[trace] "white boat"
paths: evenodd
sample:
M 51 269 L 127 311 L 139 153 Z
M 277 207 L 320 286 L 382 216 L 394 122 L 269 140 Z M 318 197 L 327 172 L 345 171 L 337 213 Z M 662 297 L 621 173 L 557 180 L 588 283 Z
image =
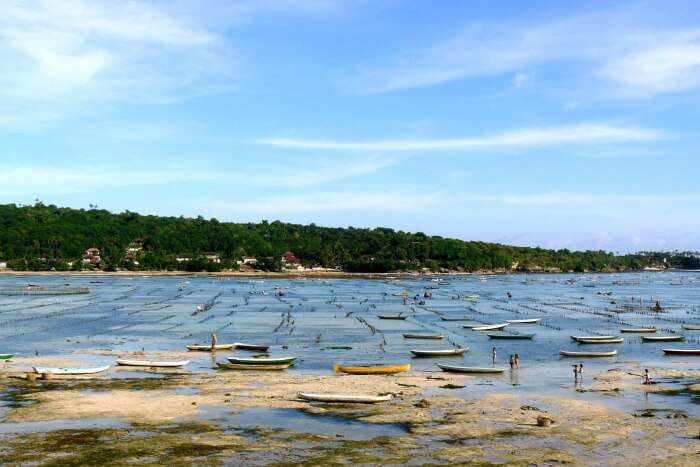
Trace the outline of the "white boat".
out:
M 307 393 L 299 392 L 298 397 L 304 400 L 317 402 L 336 403 L 361 403 L 370 404 L 389 401 L 393 398 L 391 394 L 378 396 L 358 395 L 334 394 L 329 394 Z
M 142 360 L 124 359 L 119 359 L 115 362 L 121 366 L 153 367 L 171 368 L 176 367 L 181 367 L 186 365 L 190 362 L 189 360 L 175 361 Z
M 591 339 L 581 338 L 577 340 L 578 343 L 583 344 L 616 344 L 623 343 L 624 339 L 620 337 L 621 338 L 605 339 Z
M 267 365 L 271 365 L 291 363 L 295 361 L 298 357 L 288 357 L 266 358 L 263 357 L 259 358 L 250 358 L 228 357 L 228 362 L 235 364 Z
M 480 326 L 472 327 L 470 328 L 474 331 L 486 331 L 499 330 L 504 329 L 507 325 L 508 327 L 509 323 L 504 323 L 500 324 L 497 324 Z
M 436 365 L 446 372 L 467 373 L 477 373 L 481 374 L 498 373 L 502 373 L 506 370 L 504 368 L 482 367 L 473 367 L 457 366 L 441 364 Z
M 33 366 L 34 373 L 41 374 L 49 373 L 57 375 L 80 375 L 93 374 L 102 372 L 106 371 L 110 368 L 110 364 L 105 366 L 97 367 L 43 367 Z
M 438 340 L 442 339 L 446 336 L 442 334 L 421 334 L 405 333 L 402 337 L 409 339 L 434 339 Z
M 678 341 L 682 341 L 684 340 L 684 336 L 679 335 L 677 336 L 641 336 L 641 339 L 646 342 L 665 342 Z
M 562 356 L 571 357 L 611 357 L 617 355 L 617 350 L 611 351 L 596 352 L 576 351 L 563 351 L 559 351 Z
M 573 335 L 569 337 L 575 341 L 579 341 L 580 339 L 593 340 L 605 340 L 614 339 L 618 337 L 616 336 L 610 335 L 598 336 L 594 335 L 590 336 L 573 336 Z
M 512 324 L 533 324 L 538 322 L 541 321 L 541 318 L 532 318 L 530 319 L 522 319 L 506 320 L 507 323 Z
M 620 329 L 621 334 L 622 333 L 654 333 L 658 330 L 657 329 L 653 327 L 649 328 L 624 328 Z
M 473 318 L 465 316 L 454 316 L 452 317 L 448 316 L 444 316 L 440 318 L 443 321 L 469 321 L 473 319 Z
M 666 348 L 662 349 L 662 351 L 667 354 L 689 355 L 700 355 L 700 349 L 675 349 Z
M 213 347 L 210 345 L 198 345 L 187 345 L 186 348 L 191 351 L 213 351 L 230 350 L 234 348 L 235 344 L 218 344 Z
M 433 350 L 419 350 L 417 349 L 409 351 L 418 357 L 433 357 L 442 356 L 463 355 L 469 348 L 457 348 L 455 349 Z
M 700 325 L 684 325 L 682 326 L 684 330 L 700 330 Z

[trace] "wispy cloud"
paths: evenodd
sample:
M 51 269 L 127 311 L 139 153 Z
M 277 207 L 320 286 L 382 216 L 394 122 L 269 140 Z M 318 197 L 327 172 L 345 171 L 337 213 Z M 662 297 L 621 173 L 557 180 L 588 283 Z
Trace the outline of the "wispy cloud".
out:
M 635 204 L 641 206 L 652 204 L 686 202 L 691 203 L 700 201 L 700 193 L 668 194 L 617 194 L 554 192 L 545 193 L 513 194 L 504 194 L 484 196 L 480 195 L 475 196 L 479 201 L 484 201 L 516 206 L 527 206 L 531 207 L 584 205 L 591 206 L 612 206 L 618 208 L 623 205 Z
M 663 137 L 663 132 L 654 129 L 607 125 L 582 124 L 578 125 L 517 130 L 484 137 L 422 140 L 347 141 L 298 139 L 286 138 L 262 138 L 253 141 L 254 143 L 282 148 L 359 151 L 461 151 L 490 149 L 553 146 L 567 144 L 591 144 L 654 141 Z

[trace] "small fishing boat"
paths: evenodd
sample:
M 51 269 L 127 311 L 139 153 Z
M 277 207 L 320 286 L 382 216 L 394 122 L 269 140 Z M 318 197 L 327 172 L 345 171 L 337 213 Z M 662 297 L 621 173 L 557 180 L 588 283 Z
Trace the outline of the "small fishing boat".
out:
M 215 351 L 230 350 L 234 348 L 235 344 L 218 344 L 213 347 L 210 345 L 186 345 L 187 349 L 191 351 Z
M 415 334 L 405 333 L 402 337 L 409 339 L 433 339 L 437 340 L 442 339 L 446 336 L 442 334 Z
M 333 346 L 326 346 L 325 348 L 329 350 L 350 350 L 354 347 L 351 346 L 343 345 L 337 345 Z
M 474 318 L 464 316 L 450 317 L 444 316 L 440 318 L 443 321 L 469 321 L 473 319 Z
M 181 367 L 186 365 L 190 362 L 189 360 L 175 361 L 167 361 L 145 360 L 119 359 L 115 362 L 121 366 L 129 366 L 161 368 L 170 368 Z
M 14 357 L 14 354 L 8 353 L 0 353 L 0 360 L 8 360 Z
M 609 351 L 596 352 L 578 351 L 564 351 L 560 351 L 560 355 L 567 357 L 611 357 L 617 355 L 617 350 Z
M 237 349 L 249 350 L 266 352 L 269 348 L 269 346 L 267 345 L 263 345 L 238 342 L 234 344 L 234 348 Z
M 641 336 L 641 339 L 646 342 L 663 342 L 678 341 L 682 341 L 684 340 L 684 336 L 678 335 L 676 336 Z
M 474 331 L 484 331 L 501 330 L 505 328 L 505 327 L 509 325 L 509 323 L 503 323 L 501 324 L 486 325 L 473 327 L 470 328 Z
M 489 374 L 502 373 L 506 370 L 504 368 L 482 367 L 473 367 L 457 366 L 441 364 L 437 364 L 437 366 L 446 372 L 465 373 Z
M 222 369 L 239 370 L 263 370 L 267 371 L 278 370 L 283 370 L 288 368 L 293 365 L 293 361 L 289 363 L 273 364 L 249 364 L 227 363 L 217 363 L 217 366 Z
M 536 334 L 517 334 L 501 333 L 495 334 L 497 333 L 491 333 L 487 334 L 490 339 L 515 340 L 531 340 Z
M 512 324 L 533 324 L 538 322 L 541 321 L 541 318 L 531 318 L 529 319 L 522 319 L 506 320 L 507 323 Z
M 574 335 L 570 336 L 572 340 L 577 341 L 581 339 L 592 340 L 605 340 L 614 339 L 618 336 L 608 335 L 598 336 L 594 335 L 590 336 L 572 336 Z
M 675 349 L 665 348 L 661 350 L 666 354 L 675 355 L 700 355 L 700 349 Z
M 621 334 L 622 333 L 656 333 L 657 329 L 653 327 L 649 328 L 624 328 L 620 329 Z
M 603 339 L 591 339 L 581 338 L 576 341 L 580 344 L 618 344 L 623 343 L 624 339 L 620 337 L 621 338 Z
M 467 295 L 466 294 L 465 299 L 472 301 L 476 301 L 479 300 L 480 296 L 477 294 L 472 294 L 471 295 Z
M 335 364 L 333 367 L 334 371 L 338 373 L 344 373 L 360 375 L 387 374 L 395 374 L 411 370 L 411 364 L 387 365 L 370 365 L 348 366 Z
M 394 397 L 390 394 L 377 396 L 359 395 L 333 394 L 304 393 L 300 392 L 296 395 L 301 399 L 308 401 L 331 403 L 358 403 L 371 404 L 389 401 Z
M 245 365 L 245 364 L 256 365 L 267 365 L 288 364 L 292 364 L 299 357 L 280 357 L 272 358 L 268 357 L 252 358 L 228 357 L 229 363 Z
M 433 350 L 419 350 L 417 349 L 409 351 L 417 357 L 431 357 L 448 356 L 463 355 L 469 348 L 457 348 L 455 349 Z
M 45 367 L 33 366 L 34 373 L 41 374 L 49 373 L 57 375 L 83 375 L 100 373 L 105 371 L 109 369 L 110 365 L 98 367 Z
M 686 330 L 700 330 L 700 325 L 682 325 L 683 329 Z
M 377 317 L 378 319 L 387 320 L 404 320 L 409 316 L 405 315 L 378 315 Z

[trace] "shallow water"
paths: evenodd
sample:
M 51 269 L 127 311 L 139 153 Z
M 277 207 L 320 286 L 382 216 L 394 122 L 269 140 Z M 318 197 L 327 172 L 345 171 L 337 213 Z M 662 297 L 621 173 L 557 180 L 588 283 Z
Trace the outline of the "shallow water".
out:
M 700 324 L 700 272 L 576 275 L 443 276 L 439 279 L 414 277 L 391 280 L 343 279 L 260 279 L 201 277 L 148 277 L 100 276 L 99 281 L 89 276 L 0 276 L 0 289 L 32 284 L 60 287 L 66 284 L 89 287 L 88 295 L 0 296 L 0 353 L 15 353 L 21 356 L 59 356 L 82 360 L 87 365 L 113 363 L 113 357 L 80 354 L 83 349 L 143 350 L 148 351 L 183 350 L 187 343 L 208 343 L 210 334 L 216 331 L 220 343 L 237 341 L 270 344 L 270 354 L 300 356 L 296 365 L 287 371 L 309 373 L 331 373 L 332 363 L 397 363 L 410 361 L 416 370 L 439 372 L 435 362 L 489 367 L 492 347 L 496 347 L 499 365 L 507 366 L 508 355 L 519 353 L 522 367 L 515 375 L 471 379 L 464 390 L 451 390 L 450 394 L 474 395 L 496 389 L 529 392 L 573 393 L 571 364 L 584 361 L 584 387 L 595 372 L 631 363 L 679 369 L 700 369 L 700 357 L 664 357 L 661 347 L 700 348 L 700 331 L 683 331 L 682 324 Z M 579 346 L 569 339 L 572 334 L 619 334 L 619 328 L 657 326 L 659 334 L 684 334 L 685 342 L 643 343 L 637 334 L 623 334 L 624 344 Z M 490 340 L 485 333 L 463 328 L 464 321 L 441 321 L 441 316 L 468 316 L 478 323 L 500 323 L 508 319 L 543 318 L 537 325 L 510 325 L 510 332 L 536 333 L 534 340 Z M 697 414 L 699 406 L 690 395 L 608 396 L 586 393 L 585 397 L 598 398 L 615 404 L 678 408 Z M 412 359 L 409 349 L 448 348 L 454 345 L 470 347 L 464 357 Z M 215 355 L 193 352 L 188 372 L 207 372 L 231 353 L 222 352 Z M 618 357 L 580 360 L 559 357 L 559 350 L 618 350 Z M 445 334 L 443 341 L 406 339 L 403 332 Z M 149 373 L 112 369 L 110 377 L 155 377 Z M 378 314 L 408 314 L 406 321 L 376 319 Z M 209 310 L 193 315 L 196 305 L 213 303 Z M 657 299 L 665 310 L 661 314 L 650 310 Z M 478 300 L 463 298 L 478 293 Z M 251 355 L 255 352 L 236 351 L 240 355 Z M 433 298 L 421 298 L 427 290 Z M 348 345 L 351 349 L 330 349 Z M 408 291 L 408 300 L 399 295 Z

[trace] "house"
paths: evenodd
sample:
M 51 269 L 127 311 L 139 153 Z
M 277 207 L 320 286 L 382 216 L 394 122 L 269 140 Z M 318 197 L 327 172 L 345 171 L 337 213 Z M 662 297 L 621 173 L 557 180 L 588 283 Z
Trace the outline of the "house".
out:
M 136 256 L 132 254 L 128 254 L 123 257 L 124 262 L 129 262 L 136 266 L 137 266 L 140 264 Z
M 0 260 L 0 269 L 7 269 L 7 261 L 5 260 Z
M 221 263 L 221 259 L 219 254 L 214 252 L 204 252 L 204 257 L 209 261 L 213 263 Z
M 143 240 L 139 238 L 138 238 L 130 242 L 126 249 L 126 253 L 129 254 L 135 254 L 141 252 L 143 249 Z
M 283 265 L 288 264 L 299 264 L 300 260 L 295 256 L 293 252 L 289 251 L 288 251 L 282 254 L 281 261 Z
M 92 247 L 86 250 L 82 258 L 83 264 L 90 264 L 95 265 L 99 264 L 101 260 L 100 255 L 100 249 Z
M 254 257 L 247 256 L 243 256 L 241 261 L 238 263 L 241 264 L 253 266 L 257 265 L 257 259 Z
M 187 262 L 191 261 L 191 257 L 177 256 L 176 259 L 177 262 Z

